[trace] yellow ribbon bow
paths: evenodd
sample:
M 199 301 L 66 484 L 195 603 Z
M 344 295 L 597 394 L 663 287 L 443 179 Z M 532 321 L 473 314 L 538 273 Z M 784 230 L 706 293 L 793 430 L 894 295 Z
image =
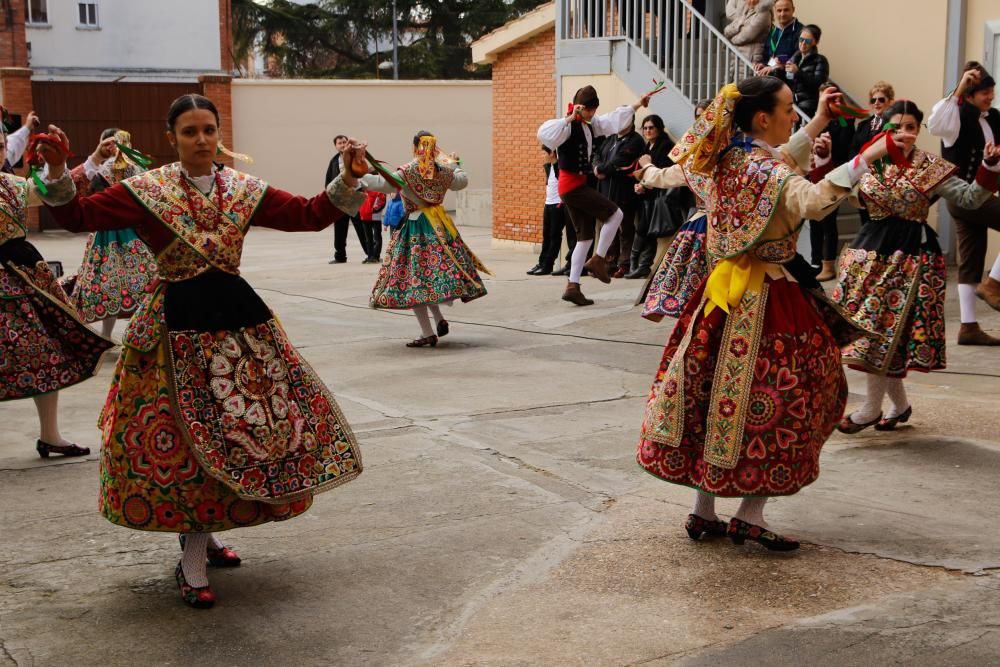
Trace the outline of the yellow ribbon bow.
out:
M 736 257 L 722 260 L 717 264 L 707 280 L 705 290 L 706 304 L 703 312 L 707 316 L 717 307 L 729 314 L 732 308 L 739 305 L 746 291 L 759 292 L 763 285 L 765 274 L 765 267 L 762 262 L 745 253 Z

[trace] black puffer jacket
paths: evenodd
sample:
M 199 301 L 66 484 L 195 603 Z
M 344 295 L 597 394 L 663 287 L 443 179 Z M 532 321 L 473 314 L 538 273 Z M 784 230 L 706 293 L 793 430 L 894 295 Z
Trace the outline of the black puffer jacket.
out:
M 793 76 L 784 71 L 784 78 L 795 94 L 795 103 L 807 114 L 811 117 L 815 114 L 818 105 L 820 86 L 829 79 L 830 69 L 827 58 L 814 49 L 803 57 L 802 53 L 798 51 L 794 54 L 790 62 L 798 66 L 799 70 Z

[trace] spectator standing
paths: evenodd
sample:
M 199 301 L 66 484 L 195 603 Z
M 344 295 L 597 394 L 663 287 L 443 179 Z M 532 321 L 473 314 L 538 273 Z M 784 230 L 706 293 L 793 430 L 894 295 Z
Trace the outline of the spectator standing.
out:
M 727 0 L 726 7 L 726 18 L 728 22 L 724 30 L 724 34 L 739 50 L 749 61 L 755 65 L 764 63 L 765 44 L 769 34 L 771 25 L 771 16 L 774 0 Z
M 854 155 L 877 134 L 881 132 L 886 120 L 884 116 L 885 111 L 895 102 L 895 96 L 894 87 L 888 82 L 880 80 L 873 85 L 869 92 L 869 102 L 872 113 L 869 117 L 858 121 L 856 125 L 850 154 Z M 870 221 L 870 217 L 866 207 L 862 206 L 858 211 L 862 225 Z
M 657 237 L 649 235 L 650 222 L 657 193 L 653 190 L 648 190 L 637 182 L 633 188 L 638 197 L 638 221 L 630 259 L 630 271 L 624 275 L 628 279 L 639 279 L 648 277 L 651 273 L 653 260 L 656 253 Z M 661 169 L 674 164 L 668 155 L 675 145 L 666 134 L 664 123 L 660 115 L 650 114 L 643 119 L 641 127 L 645 148 L 644 155 L 649 155 L 653 166 Z
M 818 26 L 811 24 L 802 28 L 798 41 L 798 50 L 785 65 L 784 70 L 778 70 L 774 75 L 784 79 L 793 91 L 796 105 L 811 118 L 816 113 L 819 97 L 820 86 L 829 78 L 829 63 L 826 57 L 819 53 L 818 47 L 822 32 Z
M 387 203 L 386 194 L 374 191 L 368 191 L 366 200 L 358 214 L 364 231 L 363 244 L 367 249 L 367 258 L 361 263 L 381 263 L 382 235 L 382 216 Z
M 798 41 L 803 25 L 795 16 L 795 8 L 793 0 L 775 0 L 773 10 L 775 22 L 770 31 L 765 42 L 763 62 L 758 65 L 756 69 L 759 75 L 777 75 L 796 52 L 798 48 Z
M 631 174 L 634 170 L 636 162 L 645 150 L 645 145 L 635 126 L 634 121 L 623 128 L 612 140 L 606 140 L 601 161 L 595 166 L 595 172 L 600 180 L 599 190 L 621 209 L 623 217 L 616 242 L 608 256 L 610 264 L 612 254 L 617 246 L 616 260 L 618 268 L 609 267 L 609 273 L 615 278 L 622 278 L 628 272 L 635 232 L 635 221 L 639 203 Z
M 958 173 L 967 181 L 973 181 L 987 145 L 1000 143 L 1000 111 L 992 107 L 995 93 L 995 81 L 980 63 L 971 60 L 964 66 L 962 79 L 953 94 L 935 104 L 927 124 L 931 133 L 942 138 L 944 158 L 958 167 Z M 949 212 L 955 221 L 959 259 L 958 273 L 961 320 L 958 345 L 1000 345 L 1000 339 L 987 335 L 980 327 L 975 313 L 976 297 L 981 298 L 995 309 L 1000 310 L 1000 255 L 996 260 L 988 277 L 982 279 L 987 247 L 987 229 L 1000 230 L 1000 199 L 993 197 L 978 209 L 962 208 L 951 202 L 947 203 Z
M 330 260 L 330 264 L 347 262 L 346 247 L 349 226 L 352 223 L 366 257 L 370 255 L 365 244 L 365 232 L 360 218 L 356 216 L 345 216 L 334 222 L 334 257 Z M 330 161 L 325 176 L 325 182 L 327 186 L 340 174 L 343 168 L 343 155 L 349 145 L 349 139 L 344 135 L 337 135 L 334 139 L 334 143 L 337 153 Z
M 560 270 L 559 275 L 568 275 L 572 252 L 576 242 L 576 236 L 558 192 L 558 180 L 559 172 L 557 153 L 545 146 L 541 146 L 546 156 L 543 167 L 546 178 L 546 196 L 543 217 L 543 242 L 537 264 L 527 271 L 527 275 L 552 275 L 555 261 L 559 254 L 562 243 L 563 230 L 565 229 L 569 252 L 565 266 Z
M 838 207 L 821 220 L 809 220 L 809 232 L 812 251 L 811 263 L 819 272 L 815 279 L 822 282 L 836 278 L 836 264 L 839 248 L 839 230 L 837 224 L 839 209 Z M 830 140 L 830 167 L 835 168 L 845 163 L 857 153 L 853 149 L 855 126 L 853 120 L 845 119 L 846 124 L 842 125 L 839 121 L 831 121 L 822 136 Z M 832 82 L 824 82 L 822 88 L 836 87 Z

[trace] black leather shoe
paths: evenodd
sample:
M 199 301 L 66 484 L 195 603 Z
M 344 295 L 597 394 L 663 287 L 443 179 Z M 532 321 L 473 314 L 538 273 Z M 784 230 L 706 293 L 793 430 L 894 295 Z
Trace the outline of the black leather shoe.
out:
M 626 279 L 642 279 L 647 278 L 650 274 L 650 269 L 638 269 L 631 271 L 627 272 L 624 277 Z
M 526 272 L 527 275 L 538 275 L 541 270 L 541 265 L 537 264 L 527 271 Z
M 548 275 L 552 274 L 552 266 L 541 266 L 533 275 Z
M 563 267 L 557 271 L 553 271 L 551 275 L 556 276 L 568 276 L 570 272 L 570 267 L 568 263 L 563 265 Z

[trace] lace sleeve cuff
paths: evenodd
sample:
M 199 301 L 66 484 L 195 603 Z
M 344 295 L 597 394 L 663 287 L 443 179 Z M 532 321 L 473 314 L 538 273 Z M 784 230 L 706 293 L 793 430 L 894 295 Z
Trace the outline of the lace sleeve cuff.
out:
M 76 187 L 68 169 L 65 169 L 61 177 L 53 181 L 45 178 L 45 185 L 48 191 L 48 195 L 42 195 L 33 181 L 29 181 L 29 187 L 36 190 L 39 199 L 50 206 L 61 206 L 67 204 L 74 199 L 76 192 Z
M 341 175 L 339 175 L 326 187 L 326 193 L 331 203 L 338 209 L 351 216 L 356 216 L 366 199 L 366 194 L 350 187 L 345 184 Z

